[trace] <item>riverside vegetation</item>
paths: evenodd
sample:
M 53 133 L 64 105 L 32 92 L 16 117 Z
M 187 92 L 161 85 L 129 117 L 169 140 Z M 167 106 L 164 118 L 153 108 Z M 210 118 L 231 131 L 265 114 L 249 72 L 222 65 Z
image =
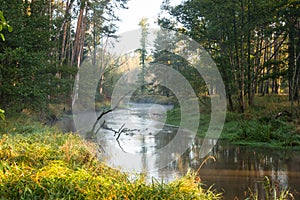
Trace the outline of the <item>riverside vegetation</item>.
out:
M 169 183 L 165 183 L 154 179 L 147 181 L 146 174 L 128 174 L 109 167 L 103 162 L 97 159 L 98 150 L 96 144 L 83 140 L 79 135 L 72 133 L 62 133 L 56 128 L 45 126 L 25 114 L 22 114 L 17 117 L 9 117 L 5 120 L 0 121 L 0 199 L 222 199 L 222 194 L 213 189 L 202 184 L 201 179 L 197 176 L 196 172 L 189 172 L 183 177 Z M 294 199 L 292 194 L 287 190 L 279 190 L 266 178 L 265 195 L 267 199 Z M 247 199 L 259 199 L 257 193 L 249 189 Z
M 143 73 L 152 70 L 145 65 L 150 59 L 152 65 L 160 64 L 172 67 L 186 78 L 197 95 L 205 95 L 208 88 L 195 68 L 186 60 L 172 52 L 180 51 L 189 56 L 193 49 L 182 51 L 183 40 L 178 40 L 163 30 L 159 31 L 153 45 L 155 49 L 150 53 L 146 49 L 147 33 L 147 19 L 143 19 L 140 24 L 143 31 L 140 47 L 135 57 L 130 59 L 125 55 L 112 55 L 104 51 L 109 37 L 116 37 L 118 17 L 116 10 L 126 8 L 128 0 L 106 1 L 89 1 L 85 0 L 55 1 L 51 0 L 35 1 L 0 0 L 2 14 L 0 14 L 0 78 L 0 199 L 56 199 L 60 198 L 85 199 L 103 198 L 108 199 L 185 199 L 215 199 L 221 196 L 210 190 L 204 190 L 201 186 L 201 182 L 195 182 L 195 175 L 189 175 L 169 184 L 160 183 L 156 181 L 146 185 L 143 175 L 131 181 L 130 176 L 108 167 L 96 159 L 93 145 L 82 141 L 79 136 L 72 134 L 62 134 L 58 130 L 50 129 L 32 121 L 16 119 L 24 110 L 32 110 L 48 117 L 48 105 L 62 103 L 70 106 L 73 100 L 71 97 L 78 68 L 88 58 L 93 66 L 97 60 L 101 60 L 99 79 L 96 97 L 111 98 L 114 86 L 114 81 L 121 77 L 124 68 L 140 67 L 144 70 L 139 81 L 142 83 L 149 78 Z M 224 81 L 229 109 L 221 139 L 240 144 L 272 146 L 270 147 L 300 149 L 299 122 L 296 118 L 284 116 L 274 117 L 285 110 L 299 117 L 300 36 L 300 4 L 297 0 L 243 1 L 188 0 L 174 7 L 166 0 L 161 4 L 162 12 L 168 12 L 157 20 L 160 26 L 186 35 L 200 44 L 212 57 Z M 141 87 L 141 94 L 161 94 L 168 97 L 172 94 L 154 78 L 151 84 Z M 204 136 L 210 117 L 209 103 L 206 98 L 201 110 L 199 137 Z M 176 107 L 167 115 L 167 123 L 178 125 L 180 121 L 180 109 Z M 12 112 L 17 112 L 16 116 L 2 121 L 4 111 L 12 116 Z M 165 52 L 165 44 L 170 44 L 169 52 Z M 103 53 L 94 53 L 97 46 Z M 275 95 L 285 92 L 288 96 Z M 50 113 L 51 119 L 57 118 Z
M 225 123 L 220 139 L 228 141 L 235 144 L 257 146 L 261 146 L 273 148 L 289 148 L 297 150 L 300 150 L 300 129 L 298 119 L 287 115 L 279 115 L 284 111 L 290 110 L 290 103 L 286 95 L 277 95 L 275 96 L 256 96 L 255 100 L 257 103 L 242 114 L 234 112 L 227 111 Z M 208 127 L 210 119 L 210 98 L 205 98 L 200 105 L 200 120 L 198 132 L 198 137 L 204 137 Z M 168 111 L 166 124 L 179 125 L 181 120 L 180 113 L 180 106 L 175 106 L 172 110 Z M 193 122 L 193 116 L 189 116 L 191 120 L 189 121 Z

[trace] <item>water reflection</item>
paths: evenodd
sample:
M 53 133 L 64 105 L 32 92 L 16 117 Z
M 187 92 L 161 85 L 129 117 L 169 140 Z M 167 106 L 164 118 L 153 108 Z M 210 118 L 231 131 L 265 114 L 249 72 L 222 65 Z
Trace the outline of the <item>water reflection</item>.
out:
M 135 105 L 132 109 L 120 110 L 116 111 L 115 116 L 107 116 L 106 120 L 107 126 L 117 130 L 124 122 L 128 128 L 135 130 L 122 134 L 118 142 L 112 131 L 103 129 L 99 132 L 98 141 L 104 148 L 110 157 L 104 158 L 114 162 L 115 166 L 122 165 L 140 171 L 147 169 L 153 169 L 160 163 L 166 160 L 177 158 L 177 160 L 158 170 L 149 172 L 148 175 L 166 181 L 170 181 L 183 175 L 191 168 L 197 170 L 203 161 L 200 157 L 201 148 L 203 145 L 203 140 L 199 138 L 191 139 L 190 133 L 186 132 L 181 145 L 185 145 L 188 140 L 190 148 L 181 156 L 175 152 L 167 157 L 155 154 L 155 151 L 163 147 L 173 139 L 177 131 L 175 127 L 164 126 L 156 120 L 164 120 L 166 109 L 161 112 L 156 110 L 149 113 L 149 105 Z M 289 188 L 295 195 L 295 199 L 300 199 L 299 190 L 300 192 L 300 154 L 296 151 L 273 150 L 262 148 L 253 148 L 242 146 L 238 146 L 214 140 L 208 140 L 207 142 L 215 146 L 209 154 L 215 157 L 217 161 L 210 160 L 201 168 L 200 173 L 202 182 L 209 186 L 214 184 L 214 187 L 223 193 L 225 199 L 233 199 L 237 196 L 240 200 L 245 198 L 245 192 L 250 188 L 257 191 L 262 198 L 264 194 L 263 186 L 264 177 L 268 176 L 272 182 L 281 188 Z M 139 153 L 140 156 L 128 157 L 124 157 L 123 152 Z M 152 155 L 147 157 L 146 153 Z M 113 152 L 108 151 L 113 150 Z
M 244 191 L 248 191 L 248 187 L 254 190 L 257 190 L 261 196 L 264 194 L 263 185 L 264 177 L 267 176 L 280 188 L 290 188 L 292 192 L 295 190 L 300 191 L 300 156 L 298 152 L 288 151 L 273 151 L 261 148 L 253 148 L 231 145 L 226 143 L 218 142 L 218 143 L 210 154 L 216 158 L 216 162 L 210 161 L 200 169 L 200 174 L 202 181 L 208 185 L 215 184 L 215 187 L 221 189 L 224 193 L 226 199 L 232 199 L 236 196 L 242 199 L 245 197 Z M 201 146 L 201 139 L 195 139 L 195 142 L 191 148 L 181 157 L 180 162 L 173 164 L 178 167 L 174 171 L 178 170 L 181 176 L 183 174 L 190 168 L 196 169 L 201 165 L 202 160 L 198 158 L 197 152 Z

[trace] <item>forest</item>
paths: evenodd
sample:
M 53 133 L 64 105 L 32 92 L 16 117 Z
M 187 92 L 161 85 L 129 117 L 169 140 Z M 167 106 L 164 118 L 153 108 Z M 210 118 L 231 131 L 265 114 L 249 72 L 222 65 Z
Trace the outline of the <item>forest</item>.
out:
M 290 113 L 298 117 L 299 67 L 300 52 L 299 47 L 299 1 L 262 1 L 258 0 L 240 1 L 200 1 L 188 1 L 175 7 L 170 7 L 168 1 L 163 1 L 162 9 L 169 14 L 168 17 L 159 17 L 158 22 L 162 27 L 174 30 L 187 35 L 202 45 L 210 54 L 216 63 L 225 84 L 228 103 L 228 110 L 243 113 L 248 108 L 255 105 L 255 95 L 288 94 L 291 105 Z M 5 42 L 1 42 L 1 105 L 3 109 L 12 107 L 16 110 L 27 108 L 38 110 L 45 109 L 48 102 L 64 99 L 65 103 L 69 101 L 76 72 L 85 56 L 98 46 L 105 42 L 106 37 L 117 37 L 116 33 L 117 29 L 115 22 L 121 20 L 114 13 L 115 9 L 126 9 L 126 1 L 118 1 L 112 2 L 100 1 L 4 1 L 1 4 L 1 9 L 9 25 L 5 28 L 6 21 L 2 22 L 2 38 L 5 34 Z M 176 62 L 183 67 L 185 62 Z M 154 53 L 154 60 L 159 62 Z
M 175 106 L 166 113 L 166 124 L 180 126 L 182 110 L 178 98 L 173 92 L 153 77 L 153 69 L 160 64 L 174 69 L 187 79 L 197 98 L 201 112 L 197 136 L 204 139 L 211 113 L 211 100 L 222 96 L 216 86 L 205 84 L 204 79 L 188 60 L 174 53 L 191 54 L 183 48 L 184 44 L 177 35 L 183 35 L 198 43 L 210 55 L 222 77 L 226 95 L 226 118 L 220 139 L 231 144 L 249 147 L 267 147 L 275 151 L 299 151 L 300 147 L 300 0 L 183 0 L 179 5 L 173 5 L 171 0 L 162 0 L 161 9 L 156 22 L 159 27 L 152 50 L 146 47 L 150 28 L 146 18 L 140 19 L 139 25 L 141 29 L 140 48 L 127 55 L 116 56 L 107 51 L 109 41 L 119 42 L 118 22 L 123 21 L 117 14 L 117 10 L 127 9 L 128 0 L 0 0 L 0 191 L 0 199 L 64 198 L 77 199 L 147 199 L 156 196 L 157 199 L 222 199 L 222 194 L 210 187 L 203 189 L 200 177 L 196 172 L 188 173 L 182 178 L 168 184 L 157 180 L 148 185 L 143 174 L 132 182 L 130 177 L 115 169 L 110 168 L 97 159 L 97 147 L 88 141 L 82 141 L 78 135 L 71 133 L 63 133 L 51 125 L 65 117 L 71 117 L 74 104 L 78 97 L 78 85 L 74 84 L 80 79 L 77 72 L 81 69 L 83 63 L 88 60 L 91 66 L 97 68 L 97 85 L 95 93 L 95 111 L 110 109 L 114 87 L 117 81 L 125 72 L 135 68 L 140 68 L 142 72 L 138 77 L 140 88 L 134 92 L 131 100 L 136 103 L 155 103 Z M 296 199 L 298 192 L 294 195 L 288 190 L 280 190 L 266 178 L 269 188 L 265 187 L 264 198 L 283 199 Z M 258 199 L 254 191 L 250 190 L 247 199 Z M 169 45 L 170 53 L 162 49 L 165 44 Z M 185 115 L 192 122 L 194 116 Z M 86 91 L 79 91 L 83 97 Z M 116 186 L 112 191 L 111 184 Z
M 165 7 L 173 18 L 163 18 L 159 20 L 162 26 L 175 29 L 181 31 L 200 43 L 210 54 L 217 64 L 221 73 L 225 84 L 228 101 L 228 109 L 232 111 L 237 110 L 240 112 L 244 112 L 246 108 L 254 105 L 254 96 L 257 94 L 264 96 L 270 94 L 288 94 L 290 102 L 297 102 L 298 96 L 298 76 L 299 60 L 300 56 L 299 51 L 299 1 L 262 1 L 258 0 L 240 1 L 198 1 L 188 1 L 174 8 L 168 6 L 167 1 Z M 297 115 L 297 109 L 293 109 Z M 237 105 L 234 104 L 238 101 Z

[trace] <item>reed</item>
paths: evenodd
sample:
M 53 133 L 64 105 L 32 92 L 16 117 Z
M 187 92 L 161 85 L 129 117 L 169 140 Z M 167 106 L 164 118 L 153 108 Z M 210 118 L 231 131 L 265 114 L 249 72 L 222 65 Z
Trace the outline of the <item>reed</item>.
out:
M 249 188 L 249 197 L 245 199 L 248 200 L 257 200 L 261 199 L 268 200 L 295 200 L 295 199 L 293 195 L 289 190 L 284 188 L 280 188 L 270 181 L 270 179 L 266 176 L 264 179 L 264 192 L 263 196 L 259 196 L 259 194 L 257 190 L 255 191 Z

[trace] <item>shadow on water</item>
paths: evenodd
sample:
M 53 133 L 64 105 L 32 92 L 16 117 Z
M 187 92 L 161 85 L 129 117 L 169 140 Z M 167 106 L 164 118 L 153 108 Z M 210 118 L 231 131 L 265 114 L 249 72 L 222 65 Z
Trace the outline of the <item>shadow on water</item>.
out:
M 63 116 L 62 118 L 56 121 L 53 121 L 55 122 L 50 124 L 53 125 L 59 128 L 62 132 L 66 133 L 67 132 L 76 132 L 76 127 L 72 116 Z
M 294 195 L 296 199 L 300 199 L 300 155 L 298 151 L 284 150 L 274 150 L 263 148 L 257 148 L 234 145 L 220 141 L 210 140 L 211 144 L 216 144 L 210 153 L 217 161 L 209 160 L 200 170 L 200 176 L 203 183 L 208 186 L 214 185 L 214 188 L 223 193 L 224 199 L 233 199 L 237 196 L 240 200 L 246 198 L 245 194 L 250 188 L 255 191 L 262 197 L 264 193 L 264 177 L 268 176 L 273 183 L 280 188 L 289 188 Z M 117 130 L 125 121 L 127 127 L 133 130 L 122 134 L 118 142 L 115 141 L 114 133 L 108 130 L 101 129 L 97 137 L 101 138 L 100 142 L 106 151 L 117 148 L 130 153 L 137 153 L 141 155 L 140 159 L 134 160 L 122 157 L 124 155 L 116 153 L 112 159 L 117 160 L 119 164 L 129 163 L 135 166 L 143 166 L 143 168 L 151 168 L 163 159 L 155 156 L 153 160 L 146 160 L 142 157 L 144 153 L 154 152 L 167 144 L 173 139 L 177 132 L 176 128 L 172 126 L 166 126 L 156 120 L 164 121 L 166 111 L 171 107 L 160 110 L 156 108 L 151 110 L 151 104 L 133 104 L 130 109 L 114 111 L 114 114 L 106 116 L 106 125 Z M 185 174 L 190 169 L 197 170 L 201 164 L 203 160 L 200 156 L 200 150 L 204 140 L 200 138 L 195 138 L 190 141 L 190 146 L 183 155 L 170 155 L 178 159 L 167 166 L 158 170 L 149 172 L 149 176 L 169 182 Z M 72 118 L 63 118 L 57 125 L 65 131 L 75 131 L 74 123 Z M 190 137 L 188 132 L 185 136 Z

